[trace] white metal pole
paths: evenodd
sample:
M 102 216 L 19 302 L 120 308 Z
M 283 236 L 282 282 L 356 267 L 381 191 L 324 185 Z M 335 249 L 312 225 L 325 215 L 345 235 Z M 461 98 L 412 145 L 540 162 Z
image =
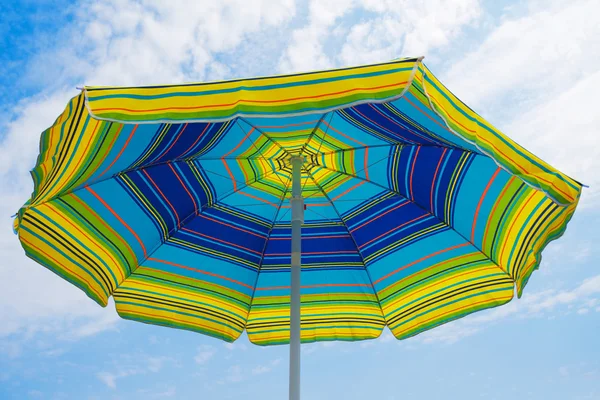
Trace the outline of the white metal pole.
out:
M 289 377 L 289 400 L 300 400 L 300 369 L 301 365 L 300 358 L 300 346 L 301 342 L 300 337 L 301 308 L 300 293 L 301 257 L 301 226 L 304 221 L 304 203 L 302 195 L 301 178 L 301 169 L 304 159 L 302 156 L 294 156 L 290 159 L 292 166 L 292 194 L 291 203 L 292 211 L 291 226 L 292 230 L 291 251 L 291 288 L 290 311 L 290 354 Z

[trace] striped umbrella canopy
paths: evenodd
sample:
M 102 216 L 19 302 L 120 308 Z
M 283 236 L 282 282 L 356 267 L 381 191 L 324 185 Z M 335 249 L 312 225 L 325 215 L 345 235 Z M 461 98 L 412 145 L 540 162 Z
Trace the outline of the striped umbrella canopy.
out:
M 69 102 L 63 114 L 42 134 L 38 162 L 32 172 L 35 192 L 18 213 L 14 227 L 28 256 L 72 283 L 104 307 L 112 294 L 119 315 L 127 319 L 194 331 L 232 342 L 246 329 L 249 340 L 260 346 L 290 342 L 290 288 L 291 272 L 301 260 L 301 342 L 378 338 L 386 325 L 397 339 L 404 339 L 476 311 L 505 304 L 521 294 L 547 243 L 562 234 L 577 205 L 582 185 L 533 155 L 503 134 L 459 100 L 416 57 L 379 64 L 318 72 L 207 83 L 136 87 L 86 87 Z M 292 251 L 292 231 L 298 232 L 302 236 Z

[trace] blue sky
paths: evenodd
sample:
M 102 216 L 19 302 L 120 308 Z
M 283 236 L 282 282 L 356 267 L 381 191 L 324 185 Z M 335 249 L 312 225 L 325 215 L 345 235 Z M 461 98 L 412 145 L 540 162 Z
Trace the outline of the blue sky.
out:
M 33 188 L 28 173 L 36 159 L 40 132 L 52 123 L 81 84 L 138 84 L 223 79 L 382 61 L 401 56 L 426 55 L 425 62 L 459 97 L 524 146 L 573 177 L 589 185 L 565 236 L 545 249 L 540 270 L 533 275 L 523 297 L 500 308 L 481 312 L 405 341 L 395 341 L 387 331 L 380 339 L 368 342 L 303 345 L 303 399 L 439 399 L 600 399 L 600 190 L 600 141 L 596 127 L 600 125 L 596 94 L 600 89 L 600 11 L 597 1 L 445 1 L 353 0 L 341 1 L 257 0 L 210 2 L 127 0 L 83 2 L 25 0 L 11 5 L 0 3 L 0 215 L 5 220 L 0 226 L 0 399 L 149 399 L 153 398 L 280 399 L 287 397 L 287 347 L 262 348 L 251 345 L 244 336 L 232 346 L 202 335 L 119 320 L 111 304 L 102 310 L 78 290 L 25 257 L 11 229 L 10 217 L 27 198 Z

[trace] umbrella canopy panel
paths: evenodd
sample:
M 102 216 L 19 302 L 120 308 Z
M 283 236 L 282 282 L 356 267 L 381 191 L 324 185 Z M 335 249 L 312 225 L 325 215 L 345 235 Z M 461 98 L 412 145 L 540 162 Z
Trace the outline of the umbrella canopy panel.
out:
M 547 242 L 561 235 L 576 206 L 582 186 L 521 148 L 455 98 L 417 59 L 404 59 L 385 64 L 308 74 L 206 84 L 136 88 L 86 88 L 42 136 L 40 157 L 32 173 L 36 189 L 27 204 L 20 210 L 15 226 L 27 255 L 84 290 L 86 294 L 103 306 L 112 294 L 119 314 L 127 319 L 196 331 L 232 342 L 246 329 L 251 342 L 263 345 L 289 343 L 291 157 L 303 155 L 302 192 L 306 208 L 302 236 L 302 342 L 378 338 L 386 324 L 399 340 L 482 309 L 510 302 L 516 286 L 519 297 Z

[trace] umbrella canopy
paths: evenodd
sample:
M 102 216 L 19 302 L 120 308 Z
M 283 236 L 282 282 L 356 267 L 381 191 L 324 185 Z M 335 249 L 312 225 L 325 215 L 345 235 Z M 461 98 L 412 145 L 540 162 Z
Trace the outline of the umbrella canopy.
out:
M 376 339 L 386 325 L 399 340 L 477 311 L 510 302 L 515 288 L 520 296 L 547 243 L 562 234 L 577 205 L 582 185 L 545 163 L 494 128 L 446 89 L 417 57 L 380 64 L 310 73 L 186 85 L 134 87 L 85 87 L 41 138 L 40 154 L 32 175 L 36 186 L 31 198 L 19 212 L 14 226 L 27 255 L 82 289 L 86 294 L 104 307 L 112 294 L 119 314 L 128 319 L 196 331 L 232 342 L 246 329 L 250 341 L 263 346 L 290 342 L 290 279 L 292 216 L 303 210 L 291 202 L 293 165 L 296 160 L 304 211 L 302 230 L 301 341 Z

